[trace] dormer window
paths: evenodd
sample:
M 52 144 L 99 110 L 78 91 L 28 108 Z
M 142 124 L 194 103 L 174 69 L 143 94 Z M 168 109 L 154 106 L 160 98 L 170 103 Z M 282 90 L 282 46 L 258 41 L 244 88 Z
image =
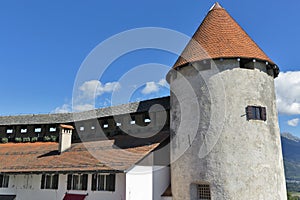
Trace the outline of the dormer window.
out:
M 108 128 L 108 124 L 104 124 L 103 127 L 104 128 Z
M 43 130 L 40 128 L 35 128 L 34 132 L 37 133 L 39 133 Z
M 7 134 L 12 134 L 13 133 L 13 129 L 12 128 L 8 128 L 6 131 Z
M 50 127 L 49 131 L 52 132 L 56 132 L 56 127 Z
M 136 124 L 135 116 L 130 117 L 133 119 L 130 121 L 131 126 L 132 125 Z
M 27 133 L 27 128 L 21 128 L 21 133 L 24 133 L 22 134 Z

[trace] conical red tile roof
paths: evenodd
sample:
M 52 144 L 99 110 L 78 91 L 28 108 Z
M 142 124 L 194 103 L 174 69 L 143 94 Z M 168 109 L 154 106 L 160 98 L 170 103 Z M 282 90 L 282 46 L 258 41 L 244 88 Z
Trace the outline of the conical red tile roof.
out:
M 247 58 L 260 60 L 268 62 L 274 66 L 274 63 L 260 48 L 250 37 L 238 24 L 228 13 L 228 12 L 217 3 L 216 3 L 209 12 L 186 47 L 181 55 L 178 59 L 174 66 L 174 68 L 185 65 L 191 62 L 199 61 L 207 59 L 228 58 Z

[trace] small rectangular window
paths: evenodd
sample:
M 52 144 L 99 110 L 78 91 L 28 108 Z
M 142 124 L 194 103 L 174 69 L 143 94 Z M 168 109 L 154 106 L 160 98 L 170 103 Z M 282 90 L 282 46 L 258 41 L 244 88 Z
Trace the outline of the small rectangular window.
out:
M 197 190 L 198 196 L 198 200 L 211 200 L 210 186 L 207 184 L 199 184 Z
M 117 122 L 116 125 L 118 127 L 120 127 L 122 124 L 119 122 Z
M 7 175 L 0 175 L 0 188 L 8 188 L 9 182 L 9 176 Z
M 88 176 L 87 174 L 69 174 L 67 180 L 67 190 L 87 190 Z
M 12 134 L 13 133 L 13 129 L 7 129 L 6 132 L 8 134 Z
M 40 128 L 35 128 L 34 132 L 37 133 L 41 133 L 42 129 Z
M 53 189 L 57 190 L 58 189 L 59 175 L 57 174 L 51 175 L 53 174 L 44 174 L 43 176 L 42 174 L 41 181 L 41 189 Z
M 21 133 L 27 133 L 27 129 L 26 128 L 22 128 L 21 131 Z
M 247 106 L 246 109 L 247 120 L 261 120 L 266 121 L 267 117 L 266 119 L 266 109 L 265 107 L 257 106 Z
M 95 130 L 95 126 L 91 126 L 91 130 Z
M 104 128 L 108 128 L 108 124 L 104 124 L 103 127 Z
M 115 178 L 116 180 L 115 174 L 93 174 L 92 177 L 92 191 L 115 191 Z
M 151 119 L 149 115 L 149 113 L 145 113 L 144 116 L 144 123 L 147 124 L 151 123 Z
M 109 127 L 108 121 L 106 120 L 104 120 L 102 124 L 102 127 L 105 129 Z
M 50 127 L 49 131 L 52 132 L 56 132 L 56 128 L 54 127 Z
M 132 125 L 136 124 L 135 116 L 130 117 L 133 119 L 130 121 L 131 126 Z
M 151 121 L 151 119 L 149 118 L 145 118 L 144 122 L 146 123 L 150 123 Z
M 85 127 L 81 126 L 80 129 L 80 131 L 84 131 L 85 129 Z

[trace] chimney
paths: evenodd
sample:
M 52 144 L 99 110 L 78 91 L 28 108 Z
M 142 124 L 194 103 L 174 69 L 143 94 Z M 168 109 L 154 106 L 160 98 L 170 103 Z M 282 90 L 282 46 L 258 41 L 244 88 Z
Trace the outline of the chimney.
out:
M 59 140 L 59 150 L 58 148 L 59 153 L 62 153 L 71 147 L 72 132 L 74 128 L 74 127 L 70 125 L 66 125 L 62 124 L 60 125 Z

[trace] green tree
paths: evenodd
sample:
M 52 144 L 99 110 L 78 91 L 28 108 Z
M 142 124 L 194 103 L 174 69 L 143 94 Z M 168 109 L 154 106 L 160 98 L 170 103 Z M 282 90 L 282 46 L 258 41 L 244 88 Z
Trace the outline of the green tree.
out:
M 289 191 L 287 194 L 287 199 L 290 200 L 299 200 L 299 197 L 296 197 L 292 196 L 292 195 Z

